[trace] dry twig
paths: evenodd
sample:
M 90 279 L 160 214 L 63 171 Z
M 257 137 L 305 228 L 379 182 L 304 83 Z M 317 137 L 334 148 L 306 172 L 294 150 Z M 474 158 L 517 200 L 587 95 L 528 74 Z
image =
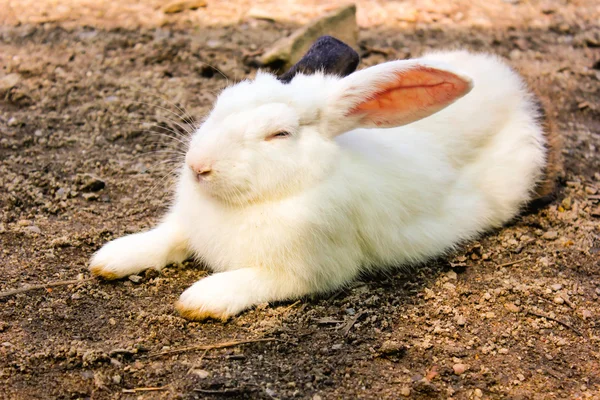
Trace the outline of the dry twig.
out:
M 527 310 L 528 313 L 535 316 L 553 321 L 569 329 L 570 329 L 580 336 L 584 336 L 582 333 L 571 325 L 563 321 L 540 312 L 536 312 L 532 310 Z
M 168 388 L 164 387 L 140 387 L 138 388 L 128 389 L 124 389 L 123 388 L 122 393 L 136 394 L 135 393 L 143 392 L 160 391 L 168 390 Z
M 275 338 L 257 338 L 255 339 L 248 339 L 236 341 L 231 341 L 218 343 L 210 345 L 202 345 L 188 346 L 176 349 L 159 352 L 147 355 L 147 357 L 151 358 L 158 357 L 165 355 L 170 355 L 183 353 L 185 352 L 203 350 L 207 351 L 209 350 L 227 348 L 245 344 L 261 342 L 282 341 L 282 340 Z
M 54 287 L 63 286 L 87 282 L 97 278 L 91 277 L 93 278 L 88 278 L 80 280 L 71 280 L 51 282 L 44 284 L 35 285 L 27 286 L 21 288 L 9 290 L 4 292 L 0 292 L 0 298 L 10 297 L 17 294 L 26 292 L 34 290 L 43 289 Z
M 343 335 L 346 336 L 347 336 L 352 328 L 358 320 L 361 317 L 365 314 L 367 313 L 363 311 L 358 313 L 357 313 L 355 317 L 349 322 L 343 330 Z
M 518 260 L 512 261 L 497 265 L 497 268 L 500 268 L 514 265 L 515 264 L 525 261 L 529 259 L 529 257 L 525 257 L 523 258 Z

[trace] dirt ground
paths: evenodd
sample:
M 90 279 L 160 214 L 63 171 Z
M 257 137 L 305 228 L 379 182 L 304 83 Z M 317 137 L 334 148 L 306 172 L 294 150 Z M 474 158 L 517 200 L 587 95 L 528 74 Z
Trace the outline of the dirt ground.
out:
M 564 140 L 565 171 L 558 200 L 538 213 L 518 218 L 514 223 L 427 265 L 386 276 L 368 276 L 346 290 L 324 297 L 258 307 L 228 322 L 187 322 L 175 313 L 172 305 L 182 291 L 207 272 L 193 262 L 115 282 L 88 281 L 87 260 L 105 241 L 152 226 L 168 205 L 169 187 L 183 147 L 179 141 L 190 125 L 208 112 L 217 92 L 229 82 L 254 75 L 260 51 L 310 18 L 337 6 L 342 2 L 282 2 L 208 1 L 207 7 L 166 16 L 159 9 L 161 2 L 23 1 L 1 0 L 0 51 L 0 292 L 37 284 L 68 280 L 80 282 L 0 297 L 0 399 L 232 398 L 375 399 L 418 398 L 600 399 L 600 50 L 600 6 L 593 0 L 569 1 L 393 2 L 357 1 L 362 67 L 390 59 L 414 56 L 429 48 L 465 47 L 497 53 L 507 58 L 551 104 Z M 195 346 L 259 338 L 274 339 L 205 351 Z

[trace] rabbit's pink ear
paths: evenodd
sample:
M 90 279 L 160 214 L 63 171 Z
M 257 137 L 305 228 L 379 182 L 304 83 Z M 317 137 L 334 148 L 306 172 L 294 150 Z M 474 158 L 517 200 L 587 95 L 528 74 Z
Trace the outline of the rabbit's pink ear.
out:
M 334 98 L 331 110 L 341 118 L 352 124 L 344 128 L 369 127 L 387 128 L 408 124 L 438 112 L 469 92 L 473 86 L 470 78 L 452 70 L 451 67 L 421 60 L 410 60 L 385 63 L 357 72 L 342 80 Z

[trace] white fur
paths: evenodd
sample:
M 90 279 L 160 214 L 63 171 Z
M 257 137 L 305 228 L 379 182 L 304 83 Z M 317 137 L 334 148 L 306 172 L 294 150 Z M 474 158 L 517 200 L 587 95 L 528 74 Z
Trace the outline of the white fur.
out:
M 175 202 L 163 223 L 149 232 L 121 238 L 104 246 L 93 258 L 91 266 L 122 276 L 148 268 L 158 268 L 192 254 L 217 273 L 192 285 L 180 298 L 180 310 L 195 311 L 224 319 L 260 302 L 288 299 L 336 288 L 349 282 L 362 271 L 424 261 L 513 218 L 530 196 L 545 163 L 544 140 L 530 96 L 518 75 L 496 57 L 459 52 L 432 53 L 416 61 L 399 61 L 363 70 L 342 79 L 324 75 L 298 76 L 286 86 L 269 74 L 260 73 L 254 81 L 240 83 L 222 92 L 211 115 L 193 137 L 187 160 L 210 160 L 214 173 L 200 184 L 186 165 L 182 169 Z M 444 68 L 474 82 L 473 91 L 450 106 L 420 121 L 390 129 L 349 129 L 358 122 L 343 115 L 355 98 L 369 95 L 367 82 L 372 82 L 416 63 Z M 292 137 L 267 141 L 263 138 L 282 129 L 290 132 Z

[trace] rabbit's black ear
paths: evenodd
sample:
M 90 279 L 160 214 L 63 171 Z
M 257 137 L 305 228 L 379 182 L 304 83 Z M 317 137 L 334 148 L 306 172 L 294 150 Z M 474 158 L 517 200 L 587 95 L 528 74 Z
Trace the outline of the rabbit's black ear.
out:
M 359 54 L 349 46 L 336 38 L 329 36 L 320 36 L 301 59 L 285 73 L 278 77 L 281 82 L 288 83 L 298 74 L 310 75 L 320 71 L 330 75 L 337 75 L 343 77 L 348 75 L 355 71 L 359 62 Z

